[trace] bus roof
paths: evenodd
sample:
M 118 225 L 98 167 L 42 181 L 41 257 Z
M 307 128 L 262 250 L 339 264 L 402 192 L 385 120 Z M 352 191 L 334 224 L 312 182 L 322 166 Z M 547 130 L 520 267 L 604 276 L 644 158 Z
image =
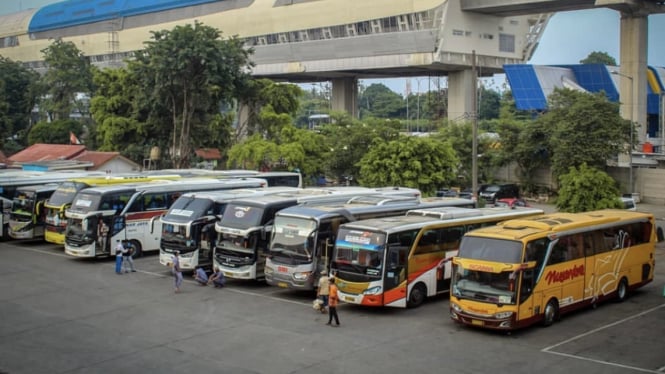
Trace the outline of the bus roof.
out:
M 542 209 L 526 208 L 474 208 L 476 209 L 453 207 L 444 207 L 442 208 L 413 210 L 408 212 L 403 216 L 375 218 L 347 223 L 342 225 L 347 228 L 370 231 L 383 231 L 388 233 L 420 228 L 431 225 L 450 225 L 458 223 L 477 222 L 494 222 L 498 216 L 509 218 L 519 216 L 540 215 L 544 213 Z M 426 214 L 426 212 L 436 212 L 439 214 Z
M 138 190 L 147 192 L 156 190 L 161 191 L 176 191 L 181 190 L 186 191 L 187 186 L 195 186 L 199 187 L 207 185 L 213 188 L 216 186 L 221 190 L 235 187 L 239 188 L 246 187 L 260 187 L 265 186 L 265 180 L 257 178 L 247 178 L 217 179 L 188 179 L 169 181 L 160 180 L 150 182 L 97 186 L 88 188 L 81 191 L 85 193 L 98 194 L 111 193 L 125 191 L 134 191 Z
M 33 185 L 59 182 L 74 178 L 79 178 L 91 176 L 103 176 L 106 174 L 102 172 L 63 171 L 59 171 L 57 172 L 19 172 L 15 173 L 11 172 L 0 174 L 0 186 L 5 187 L 10 186 Z
M 17 187 L 17 192 L 21 191 L 26 192 L 33 192 L 37 193 L 42 192 L 55 191 L 56 189 L 59 185 L 58 183 L 50 183 L 46 184 L 43 184 L 26 186 L 22 186 L 18 188 Z
M 373 212 L 391 211 L 396 209 L 396 207 L 406 209 L 414 208 L 420 206 L 420 202 L 417 198 L 402 196 L 369 195 L 367 196 L 361 196 L 363 199 L 352 198 L 347 201 L 325 203 L 322 205 L 298 205 L 283 209 L 276 214 L 282 216 L 323 219 L 329 217 L 345 216 L 350 217 L 361 214 Z
M 289 192 L 290 191 L 299 190 L 299 188 L 293 187 L 287 187 L 275 186 L 277 187 L 255 188 L 242 188 L 218 191 L 212 191 L 190 192 L 183 194 L 180 198 L 195 198 L 206 199 L 214 201 L 226 201 L 230 199 L 234 199 L 240 196 L 243 197 L 255 196 L 273 193 Z
M 614 224 L 621 221 L 628 223 L 631 222 L 648 220 L 653 221 L 653 215 L 649 213 L 645 213 L 635 212 L 617 209 L 607 209 L 580 213 L 554 213 L 541 216 L 521 219 L 515 219 L 502 222 L 498 225 L 479 229 L 472 232 L 468 235 L 499 238 L 509 240 L 520 240 L 532 236 L 541 236 L 583 231 L 589 227 L 600 228 Z

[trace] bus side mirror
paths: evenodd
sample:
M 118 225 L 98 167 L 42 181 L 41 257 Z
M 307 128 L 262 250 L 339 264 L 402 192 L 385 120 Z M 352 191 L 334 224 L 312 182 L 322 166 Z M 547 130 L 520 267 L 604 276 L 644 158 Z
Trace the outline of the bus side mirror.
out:
M 263 227 L 261 231 L 261 238 L 262 240 L 266 240 L 270 235 L 272 231 L 273 226 L 272 224 L 268 224 Z

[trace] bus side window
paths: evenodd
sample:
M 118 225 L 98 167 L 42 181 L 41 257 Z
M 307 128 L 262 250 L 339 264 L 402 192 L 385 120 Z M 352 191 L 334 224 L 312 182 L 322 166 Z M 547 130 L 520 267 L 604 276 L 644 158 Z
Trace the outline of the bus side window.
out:
M 439 248 L 438 243 L 438 232 L 433 230 L 429 230 L 423 234 L 418 242 L 417 246 L 415 250 L 414 254 L 418 255 L 419 254 L 423 254 L 438 251 Z

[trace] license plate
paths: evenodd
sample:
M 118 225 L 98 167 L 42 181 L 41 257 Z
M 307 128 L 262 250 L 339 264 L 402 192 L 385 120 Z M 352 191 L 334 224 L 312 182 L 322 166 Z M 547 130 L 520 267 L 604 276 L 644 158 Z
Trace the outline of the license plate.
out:
M 281 273 L 285 273 L 289 271 L 288 270 L 287 267 L 282 266 L 278 266 L 277 269 L 277 271 Z
M 284 282 L 278 282 L 277 286 L 283 288 L 288 288 L 288 284 Z
M 485 325 L 484 324 L 484 321 L 480 320 L 478 320 L 472 319 L 471 322 L 472 325 L 481 326 Z
M 346 296 L 345 295 L 344 300 L 348 302 L 353 302 L 354 300 L 354 298 L 352 297 Z

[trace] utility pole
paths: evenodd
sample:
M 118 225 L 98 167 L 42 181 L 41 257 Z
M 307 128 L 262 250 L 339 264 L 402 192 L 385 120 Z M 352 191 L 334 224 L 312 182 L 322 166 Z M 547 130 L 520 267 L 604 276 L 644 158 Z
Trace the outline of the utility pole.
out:
M 472 52 L 472 93 L 473 97 L 472 102 L 472 122 L 473 126 L 472 137 L 472 195 L 477 203 L 479 197 L 477 196 L 478 185 L 478 143 L 477 138 L 478 134 L 478 111 L 477 88 L 477 79 L 476 56 L 475 49 Z

